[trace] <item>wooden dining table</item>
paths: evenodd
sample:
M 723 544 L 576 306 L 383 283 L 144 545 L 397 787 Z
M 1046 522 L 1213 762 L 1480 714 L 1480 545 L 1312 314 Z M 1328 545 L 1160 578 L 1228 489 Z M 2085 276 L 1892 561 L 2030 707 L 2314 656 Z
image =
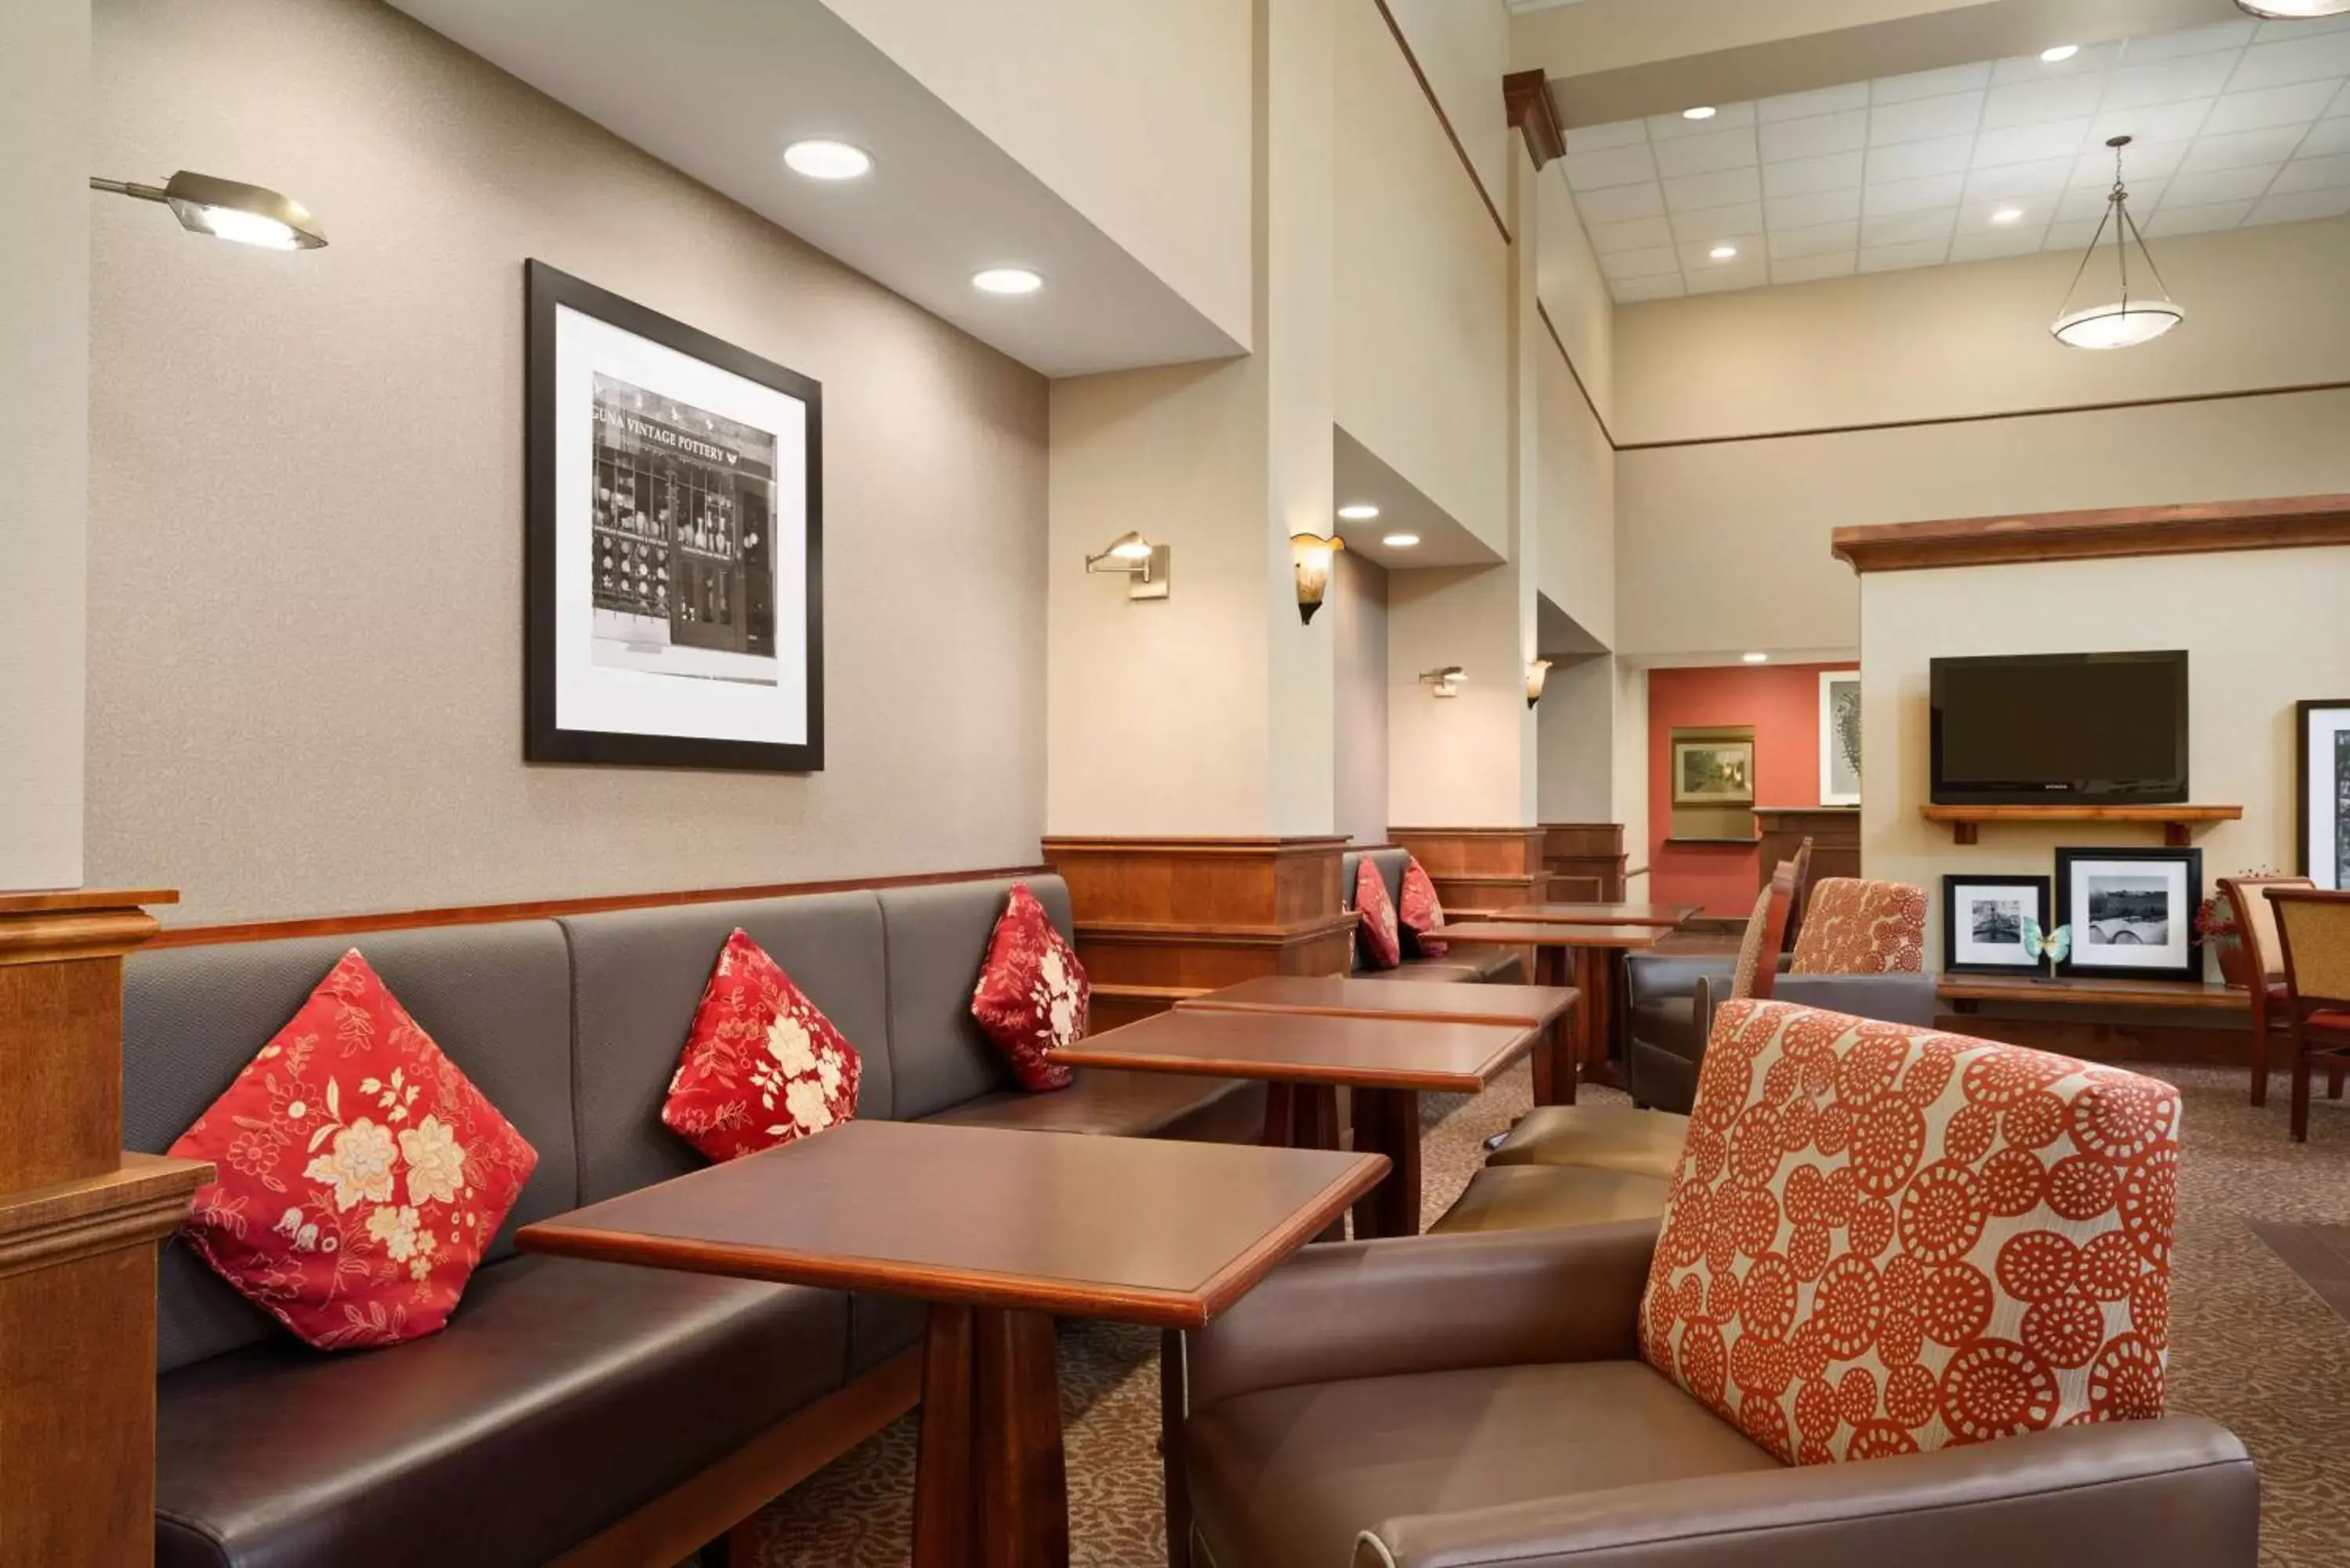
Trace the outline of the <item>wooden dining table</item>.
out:
M 1684 904 L 1579 902 L 1548 902 L 1509 906 L 1485 910 L 1458 912 L 1471 918 L 1521 923 L 1589 925 L 1647 925 L 1667 929 L 1677 929 L 1702 910 L 1702 905 Z
M 1476 1093 L 1545 1039 L 1546 1030 L 1540 1023 L 1471 1021 L 1439 1017 L 1180 1007 L 1079 1041 L 1053 1054 L 1055 1060 L 1075 1065 L 1263 1080 L 1269 1088 L 1265 1143 L 1332 1149 L 1338 1145 L 1336 1088 L 1350 1090 L 1356 1149 L 1385 1155 L 1388 1172 L 1353 1209 L 1357 1239 L 1415 1234 L 1419 1231 L 1422 1191 L 1419 1096 L 1422 1092 Z M 1446 990 L 1478 990 L 1483 987 L 1447 984 Z
M 1457 944 L 1532 949 L 1536 957 L 1536 981 L 1548 986 L 1571 982 L 1582 998 L 1578 1012 L 1578 1067 L 1582 1078 L 1620 1087 L 1624 1055 L 1619 980 L 1626 955 L 1653 947 L 1671 931 L 1653 924 L 1612 924 L 1554 923 L 1493 919 L 1447 923 L 1425 934 L 1425 939 Z
M 914 1516 L 914 1568 L 1064 1568 L 1068 1561 L 1066 1482 L 1053 1317 L 1061 1314 L 1182 1330 L 1210 1323 L 1375 1184 L 1388 1162 L 1369 1154 L 862 1120 L 522 1228 L 515 1240 L 522 1251 L 795 1284 L 884 1293 L 929 1301 Z
M 1534 1103 L 1538 1105 L 1573 1104 L 1577 1044 L 1575 1033 L 1579 992 L 1570 987 L 1333 976 L 1264 975 L 1177 1002 L 1175 1010 L 1278 1012 L 1465 1023 L 1514 1023 L 1541 1029 L 1544 1043 L 1532 1054 Z

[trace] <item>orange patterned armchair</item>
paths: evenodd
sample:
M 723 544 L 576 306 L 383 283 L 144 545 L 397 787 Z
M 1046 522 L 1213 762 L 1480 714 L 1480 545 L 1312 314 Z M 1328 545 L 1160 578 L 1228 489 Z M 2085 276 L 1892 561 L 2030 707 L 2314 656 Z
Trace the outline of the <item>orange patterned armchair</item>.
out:
M 1881 880 L 1835 877 L 1819 880 L 1813 888 L 1789 970 L 1794 974 L 1922 973 L 1927 904 L 1923 889 L 1906 884 Z

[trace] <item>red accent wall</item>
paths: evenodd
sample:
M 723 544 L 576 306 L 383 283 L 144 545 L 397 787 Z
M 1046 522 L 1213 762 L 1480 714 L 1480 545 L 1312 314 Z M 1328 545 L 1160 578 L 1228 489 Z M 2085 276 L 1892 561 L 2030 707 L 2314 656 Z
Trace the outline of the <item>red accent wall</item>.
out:
M 1742 918 L 1751 912 L 1760 883 L 1759 850 L 1750 846 L 1667 845 L 1670 827 L 1670 732 L 1676 728 L 1751 724 L 1755 732 L 1757 806 L 1812 805 L 1818 804 L 1818 677 L 1825 670 L 1856 669 L 1853 664 L 1743 665 L 1653 670 L 1648 672 L 1649 897 L 1657 902 L 1700 903 L 1706 914 Z

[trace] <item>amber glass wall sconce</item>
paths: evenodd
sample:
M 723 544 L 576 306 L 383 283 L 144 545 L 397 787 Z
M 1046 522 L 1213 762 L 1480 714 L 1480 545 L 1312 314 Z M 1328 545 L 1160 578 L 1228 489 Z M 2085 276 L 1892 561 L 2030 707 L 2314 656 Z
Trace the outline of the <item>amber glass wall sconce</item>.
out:
M 1086 557 L 1086 569 L 1090 573 L 1124 574 L 1129 577 L 1128 597 L 1138 600 L 1168 599 L 1170 596 L 1171 547 L 1162 545 L 1154 545 L 1138 532 L 1128 532 L 1112 542 L 1104 551 Z
M 322 229 L 305 207 L 282 193 L 262 187 L 183 171 L 173 174 L 161 187 L 92 176 L 91 189 L 166 204 L 187 230 L 244 244 L 286 251 L 322 248 L 328 243 Z
M 1526 676 L 1526 702 L 1529 709 L 1535 707 L 1541 700 L 1545 688 L 1547 675 L 1553 664 L 1549 659 L 1537 658 L 1528 663 Z
M 1335 536 L 1326 537 L 1306 531 L 1291 535 L 1297 602 L 1303 625 L 1310 623 L 1324 602 L 1336 552 L 1345 548 L 1343 540 Z

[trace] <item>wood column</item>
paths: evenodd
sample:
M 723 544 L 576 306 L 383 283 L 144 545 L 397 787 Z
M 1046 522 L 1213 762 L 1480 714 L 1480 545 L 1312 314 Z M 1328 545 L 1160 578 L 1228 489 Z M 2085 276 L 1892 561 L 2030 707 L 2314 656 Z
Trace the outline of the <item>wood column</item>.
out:
M 159 929 L 142 905 L 177 901 L 172 891 L 87 891 L 0 894 L 0 1055 L 11 1071 L 10 1093 L 0 1098 L 0 1568 L 130 1568 L 153 1560 L 156 1251 L 185 1218 L 192 1191 L 213 1175 L 210 1164 L 121 1152 L 121 957 Z
M 1045 837 L 1044 857 L 1069 886 L 1077 951 L 1093 984 L 1092 1028 L 1097 1033 L 1163 1010 L 1180 1000 L 1263 974 L 1344 974 L 1350 967 L 1355 915 L 1342 908 L 1338 878 L 1344 837 Z
M 1547 899 L 1550 877 L 1543 855 L 1546 833 L 1543 827 L 1397 827 L 1389 828 L 1391 841 L 1411 852 L 1428 873 L 1447 911 L 1490 909 Z
M 1620 902 L 1626 899 L 1627 859 L 1624 840 L 1624 825 L 1617 823 L 1544 823 L 1544 863 L 1551 876 L 1550 898 L 1565 902 Z

